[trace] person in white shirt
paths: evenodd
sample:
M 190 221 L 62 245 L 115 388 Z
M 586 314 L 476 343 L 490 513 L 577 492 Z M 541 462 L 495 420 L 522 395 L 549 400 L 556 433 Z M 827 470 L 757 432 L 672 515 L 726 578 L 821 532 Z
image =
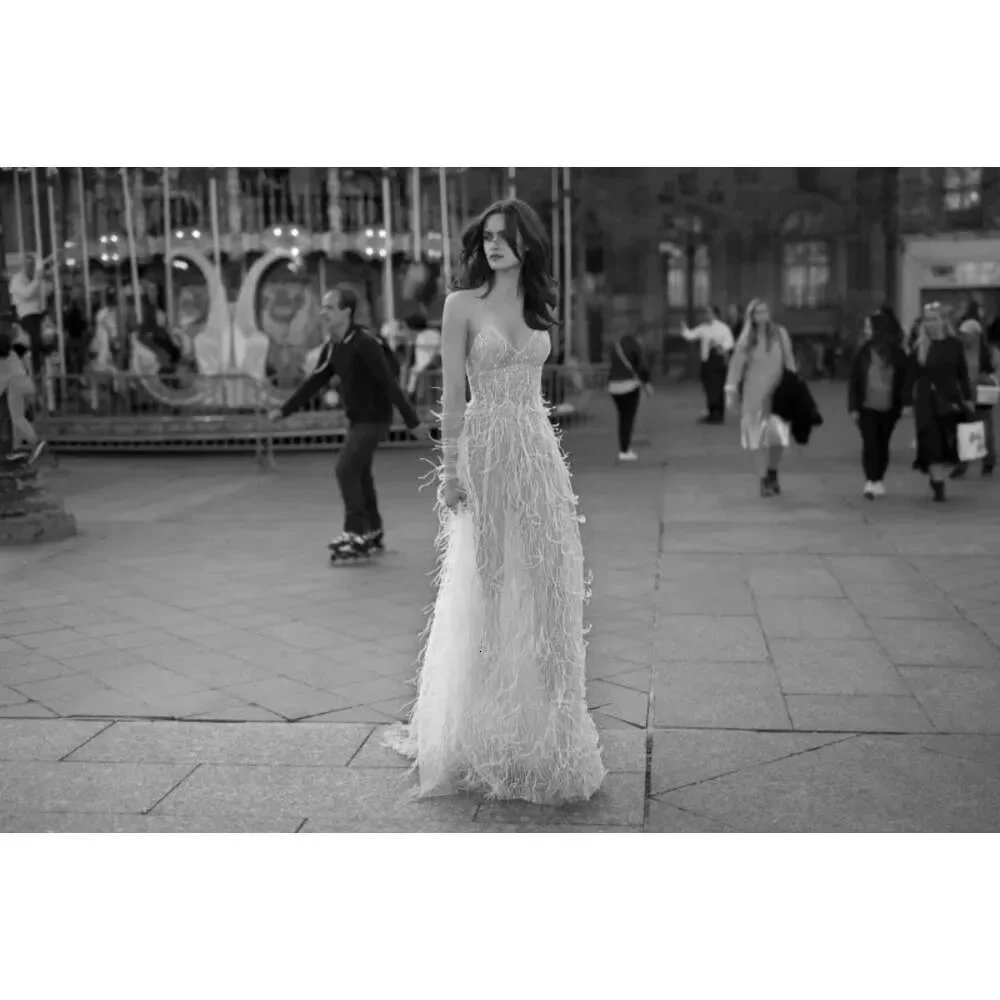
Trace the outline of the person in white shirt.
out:
M 45 298 L 43 268 L 37 265 L 35 255 L 25 253 L 21 269 L 10 279 L 9 290 L 10 298 L 17 315 L 18 323 L 30 339 L 32 371 L 36 378 L 42 371 L 42 364 L 44 353 L 42 331 L 45 312 Z
M 720 318 L 719 313 L 706 307 L 703 311 L 700 324 L 691 330 L 682 324 L 682 335 L 687 341 L 700 343 L 701 368 L 701 378 L 706 400 L 706 412 L 700 419 L 700 423 L 723 424 L 725 417 L 725 396 L 724 391 L 727 369 L 728 358 L 735 345 L 733 334 L 729 326 Z
M 408 392 L 412 397 L 417 391 L 421 373 L 441 354 L 442 339 L 440 331 L 427 326 L 426 321 L 421 317 L 410 321 L 408 326 L 417 331 L 414 341 L 414 361 L 409 377 Z

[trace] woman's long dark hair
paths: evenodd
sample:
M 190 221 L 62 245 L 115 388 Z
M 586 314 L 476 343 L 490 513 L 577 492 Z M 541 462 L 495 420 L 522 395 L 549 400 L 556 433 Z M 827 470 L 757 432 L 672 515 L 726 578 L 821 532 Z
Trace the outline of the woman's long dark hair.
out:
M 548 330 L 557 325 L 554 313 L 557 285 L 551 273 L 550 248 L 542 223 L 536 212 L 525 202 L 515 198 L 497 201 L 488 208 L 463 233 L 459 274 L 454 283 L 456 289 L 477 289 L 486 286 L 486 295 L 492 290 L 497 276 L 487 261 L 484 246 L 484 230 L 487 219 L 495 215 L 503 215 L 505 224 L 504 235 L 508 246 L 521 263 L 519 284 L 524 300 L 523 318 L 530 329 Z
M 875 312 L 869 317 L 872 333 L 870 342 L 872 351 L 877 354 L 886 364 L 892 359 L 892 348 L 897 342 L 896 328 L 892 318 L 883 311 Z

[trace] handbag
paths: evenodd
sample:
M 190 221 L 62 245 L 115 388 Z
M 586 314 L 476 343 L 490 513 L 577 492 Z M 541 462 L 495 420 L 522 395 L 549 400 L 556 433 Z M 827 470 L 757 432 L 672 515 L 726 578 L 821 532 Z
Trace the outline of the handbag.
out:
M 987 458 L 985 424 L 981 421 L 959 423 L 957 427 L 957 433 L 958 455 L 961 462 L 972 462 Z

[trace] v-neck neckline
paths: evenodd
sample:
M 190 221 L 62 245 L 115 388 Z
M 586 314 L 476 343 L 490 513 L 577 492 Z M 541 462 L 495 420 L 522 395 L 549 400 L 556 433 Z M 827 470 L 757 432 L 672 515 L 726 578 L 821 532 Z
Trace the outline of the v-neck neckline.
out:
M 535 335 L 538 331 L 529 328 L 529 334 L 524 344 L 518 347 L 513 344 L 496 323 L 487 322 L 483 324 L 482 330 L 491 329 L 496 333 L 512 353 L 518 355 L 524 352 L 530 345 Z

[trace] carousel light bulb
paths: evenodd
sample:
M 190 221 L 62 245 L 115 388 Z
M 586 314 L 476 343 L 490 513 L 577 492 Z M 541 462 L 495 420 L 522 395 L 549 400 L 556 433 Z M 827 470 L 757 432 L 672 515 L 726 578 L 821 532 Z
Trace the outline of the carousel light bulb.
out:
M 109 259 L 109 255 L 106 253 L 102 253 L 100 257 L 101 261 L 106 263 Z
M 291 230 L 291 234 L 294 238 L 299 236 L 299 230 L 296 228 L 292 228 Z
M 196 229 L 192 231 L 192 237 L 195 239 L 199 239 L 201 235 L 199 230 Z
M 364 231 L 367 238 L 374 238 L 374 230 L 369 228 Z
M 70 249 L 73 245 L 72 241 L 65 241 L 64 244 L 64 248 L 66 249 Z
M 300 251 L 298 247 L 295 247 L 291 249 L 291 253 L 293 257 L 297 257 L 300 255 Z
M 365 252 L 368 257 L 374 256 L 374 249 L 370 247 L 367 247 Z
M 384 239 L 386 238 L 387 234 L 386 230 L 383 228 L 378 231 L 379 238 Z
M 75 267 L 76 263 L 75 259 L 69 257 L 66 261 L 67 266 L 72 267 L 70 268 Z
M 100 243 L 105 245 L 108 241 L 108 237 L 105 235 L 101 235 L 100 239 Z
M 177 230 L 175 234 L 176 238 L 179 239 L 183 239 L 185 233 L 181 230 Z
M 273 232 L 274 236 L 279 237 L 280 237 L 282 233 L 282 229 L 279 227 L 274 227 Z
M 387 253 L 385 249 L 381 249 L 380 251 L 379 249 L 379 256 L 384 259 L 387 255 Z
M 120 256 L 117 252 L 112 255 L 112 260 L 116 262 L 120 260 Z
M 110 239 L 112 243 L 117 243 L 118 241 L 118 237 L 116 234 L 112 234 L 114 235 L 111 235 Z

